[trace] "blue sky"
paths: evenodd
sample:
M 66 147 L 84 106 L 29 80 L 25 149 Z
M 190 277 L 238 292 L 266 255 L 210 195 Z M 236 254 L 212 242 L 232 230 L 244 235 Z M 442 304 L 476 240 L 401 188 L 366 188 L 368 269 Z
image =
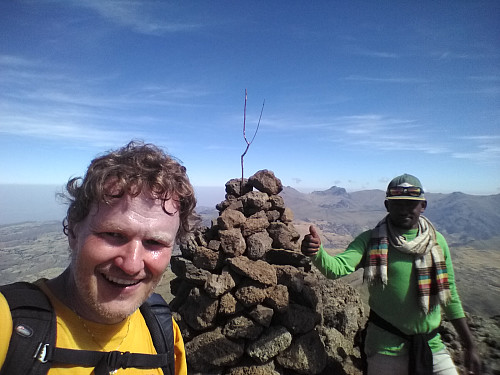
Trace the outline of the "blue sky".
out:
M 499 194 L 500 190 L 500 1 L 214 1 L 76 1 L 0 1 L 0 184 L 63 184 L 69 177 L 82 175 L 92 157 L 136 139 L 156 143 L 181 160 L 188 170 L 193 185 L 222 187 L 228 179 L 241 177 L 240 158 L 246 147 L 243 135 L 244 91 L 248 90 L 246 137 L 252 138 L 264 99 L 265 105 L 259 130 L 244 159 L 245 178 L 262 169 L 272 170 L 285 184 L 304 192 L 338 185 L 350 191 L 364 189 L 384 189 L 391 178 L 406 172 L 419 176 L 428 191 L 447 193 L 457 191 L 474 194 Z

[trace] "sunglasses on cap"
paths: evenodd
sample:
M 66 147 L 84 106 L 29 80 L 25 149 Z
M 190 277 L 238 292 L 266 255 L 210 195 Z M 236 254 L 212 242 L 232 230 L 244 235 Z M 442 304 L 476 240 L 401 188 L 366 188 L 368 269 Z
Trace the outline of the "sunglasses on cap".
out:
M 404 187 L 398 186 L 396 187 L 392 187 L 388 189 L 388 196 L 392 197 L 395 196 L 406 196 L 417 197 L 421 196 L 422 193 L 423 195 L 423 189 L 419 187 Z

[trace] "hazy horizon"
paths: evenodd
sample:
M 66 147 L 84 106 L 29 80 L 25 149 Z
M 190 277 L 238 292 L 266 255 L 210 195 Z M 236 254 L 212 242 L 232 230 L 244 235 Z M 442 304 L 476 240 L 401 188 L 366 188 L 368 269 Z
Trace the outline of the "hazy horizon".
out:
M 58 220 L 62 221 L 65 216 L 67 206 L 65 200 L 56 196 L 63 191 L 64 184 L 0 184 L 0 225 L 11 224 L 28 221 L 47 221 Z M 224 199 L 224 187 L 194 187 L 198 202 L 198 207 L 213 207 Z
M 64 184 L 0 184 L 0 225 L 5 225 L 28 221 L 42 221 L 63 220 L 67 208 L 65 200 L 58 197 L 57 194 L 63 192 Z M 215 208 L 215 205 L 219 203 L 225 199 L 225 187 L 201 186 L 194 186 L 197 199 L 197 206 L 200 208 Z M 329 189 L 313 188 L 302 188 L 291 187 L 302 193 L 306 194 L 316 191 L 323 191 Z M 352 190 L 346 189 L 348 193 L 362 190 Z M 447 194 L 452 192 L 429 192 L 432 193 L 438 193 Z M 364 190 L 374 190 L 372 189 L 361 189 Z M 464 193 L 471 195 L 476 194 Z

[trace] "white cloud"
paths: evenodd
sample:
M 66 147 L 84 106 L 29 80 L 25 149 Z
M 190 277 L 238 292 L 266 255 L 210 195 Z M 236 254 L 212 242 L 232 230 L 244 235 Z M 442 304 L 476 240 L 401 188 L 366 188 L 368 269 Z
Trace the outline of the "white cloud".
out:
M 8 124 L 3 123 L 0 129 L 0 133 L 11 135 L 63 141 L 82 142 L 97 145 L 109 145 L 118 142 L 122 143 L 134 138 L 140 138 L 145 135 L 138 131 L 114 130 L 92 126 L 85 124 L 67 121 L 54 122 L 34 117 L 19 117 L 15 119 L 11 119 Z
M 368 57 L 384 58 L 395 59 L 400 57 L 398 54 L 393 52 L 377 51 L 365 48 L 357 47 L 351 47 L 349 50 L 355 54 Z
M 469 76 L 468 79 L 471 80 L 483 82 L 500 82 L 500 75 L 484 75 L 482 76 Z
M 412 83 L 410 84 L 419 83 L 426 83 L 429 81 L 422 79 L 418 78 L 404 77 L 372 77 L 356 75 L 351 75 L 342 79 L 349 81 L 361 81 L 365 82 L 386 83 L 398 83 L 396 84 L 405 83 Z
M 346 134 L 359 135 L 373 135 L 377 137 L 384 137 L 393 134 L 400 134 L 404 131 L 416 127 L 415 121 L 402 119 L 392 118 L 386 116 L 374 114 L 368 114 L 366 115 L 356 115 L 339 117 L 335 121 L 342 129 Z
M 474 60 L 481 59 L 487 57 L 486 55 L 478 53 L 463 53 L 446 50 L 444 51 L 435 51 L 430 53 L 431 58 L 436 58 L 439 60 Z
M 208 92 L 202 87 L 185 83 L 178 85 L 163 85 L 143 83 L 139 85 L 130 84 L 128 88 L 123 88 L 118 92 L 113 92 L 113 81 L 120 81 L 120 75 L 101 77 L 78 77 L 72 73 L 64 73 L 64 67 L 58 67 L 56 72 L 34 64 L 30 64 L 30 60 L 19 58 L 7 59 L 13 61 L 17 60 L 25 62 L 21 65 L 17 65 L 17 69 L 9 69 L 3 70 L 0 76 L 0 84 L 7 89 L 0 92 L 0 98 L 4 108 L 4 112 L 0 116 L 4 116 L 10 112 L 14 113 L 46 111 L 51 108 L 55 111 L 79 108 L 78 111 L 91 113 L 92 109 L 105 110 L 126 110 L 143 106 L 154 106 L 158 107 L 177 106 L 189 107 L 198 106 L 192 99 L 207 96 Z
M 190 31 L 198 29 L 203 25 L 196 23 L 173 21 L 169 22 L 164 18 L 175 18 L 170 14 L 174 5 L 164 2 L 154 3 L 135 0 L 89 0 L 85 1 L 76 1 L 72 4 L 92 9 L 104 18 L 110 20 L 116 24 L 121 26 L 130 28 L 139 33 L 153 35 L 161 35 L 166 33 Z M 165 4 L 169 7 L 164 8 Z
M 0 55 L 0 65 L 4 66 L 5 67 L 32 67 L 37 66 L 35 62 L 29 59 L 24 58 L 19 56 L 11 55 Z M 5 71 L 1 74 L 4 75 Z
M 467 151 L 453 152 L 452 157 L 460 159 L 466 159 L 477 162 L 486 163 L 492 163 L 496 164 L 500 163 L 500 135 L 491 135 L 487 136 L 483 135 L 484 136 L 479 136 L 459 137 L 463 142 L 467 142 Z

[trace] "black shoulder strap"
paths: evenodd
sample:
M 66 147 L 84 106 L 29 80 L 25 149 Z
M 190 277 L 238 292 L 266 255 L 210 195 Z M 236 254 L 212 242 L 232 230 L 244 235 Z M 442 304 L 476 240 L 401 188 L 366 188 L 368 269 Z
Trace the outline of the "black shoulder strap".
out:
M 143 315 L 152 337 L 153 343 L 156 349 L 157 353 L 167 353 L 168 362 L 168 366 L 162 368 L 165 375 L 175 375 L 174 337 L 173 328 L 172 316 L 170 308 L 166 301 L 158 293 L 153 293 L 145 303 L 141 306 L 140 310 Z
M 54 348 L 56 340 L 56 318 L 49 300 L 43 292 L 35 285 L 24 282 L 20 282 L 0 287 L 0 291 L 6 299 L 10 307 L 13 323 L 13 330 L 5 362 L 0 370 L 0 375 L 17 374 L 21 375 L 28 374 L 46 374 L 50 368 L 51 364 L 45 360 L 45 353 L 50 349 Z

